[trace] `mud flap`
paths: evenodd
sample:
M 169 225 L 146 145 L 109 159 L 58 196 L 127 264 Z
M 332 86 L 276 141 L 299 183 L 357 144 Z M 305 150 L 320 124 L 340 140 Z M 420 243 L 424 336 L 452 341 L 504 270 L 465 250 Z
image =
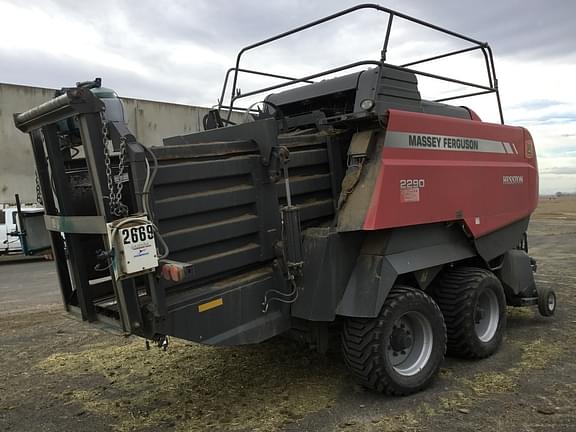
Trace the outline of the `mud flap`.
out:
M 414 273 L 419 288 L 426 289 L 445 264 L 457 262 L 475 256 L 476 252 L 471 246 L 461 230 L 455 225 L 432 224 L 425 226 L 411 227 L 383 232 L 376 232 L 367 237 L 340 302 L 337 307 L 336 314 L 351 317 L 376 317 L 399 275 Z
M 517 297 L 532 297 L 536 296 L 536 286 L 529 255 L 523 250 L 510 250 L 504 254 L 502 266 L 497 272 L 497 275 L 501 281 L 504 287 L 508 303 L 515 304 L 514 299 Z
M 376 317 L 380 310 L 398 275 L 396 271 L 385 257 L 376 255 L 360 255 L 348 283 L 347 287 L 341 300 L 336 310 L 336 314 L 344 316 L 355 317 Z

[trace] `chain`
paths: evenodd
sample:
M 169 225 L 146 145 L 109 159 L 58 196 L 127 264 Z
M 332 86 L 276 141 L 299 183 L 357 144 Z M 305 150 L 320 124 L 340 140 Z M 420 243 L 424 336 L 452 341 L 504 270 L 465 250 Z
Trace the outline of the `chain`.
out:
M 108 148 L 107 142 L 108 130 L 107 125 L 103 113 L 100 113 L 102 128 L 102 142 L 104 150 L 105 170 L 107 180 L 107 184 L 109 192 L 109 207 L 111 215 L 120 216 L 127 216 L 128 212 L 128 207 L 122 203 L 123 176 L 125 168 L 126 146 L 126 140 L 123 136 L 120 141 L 120 150 L 118 174 L 115 181 L 112 171 L 110 154 Z
M 123 136 L 120 141 L 120 146 L 119 165 L 117 179 L 118 179 L 117 184 L 116 200 L 115 204 L 116 208 L 122 215 L 127 216 L 128 214 L 128 207 L 121 202 L 123 186 L 123 177 L 125 168 L 126 148 L 126 140 Z
M 115 197 L 113 179 L 111 167 L 111 162 L 107 144 L 107 136 L 108 132 L 107 125 L 103 113 L 100 113 L 102 127 L 101 131 L 102 135 L 102 143 L 104 151 L 105 171 L 107 180 L 107 184 L 109 192 L 110 210 L 112 214 L 112 205 L 113 197 Z
M 35 181 L 36 195 L 36 199 L 38 204 L 43 205 L 43 201 L 40 187 L 38 175 L 37 171 L 35 171 Z

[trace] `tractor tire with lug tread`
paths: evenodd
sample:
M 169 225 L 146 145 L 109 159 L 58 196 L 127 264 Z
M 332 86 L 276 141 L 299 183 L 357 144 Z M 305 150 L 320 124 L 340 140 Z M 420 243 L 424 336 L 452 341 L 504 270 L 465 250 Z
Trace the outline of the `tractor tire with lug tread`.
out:
M 435 285 L 434 296 L 444 316 L 447 330 L 447 354 L 467 358 L 484 358 L 490 356 L 497 350 L 501 343 L 506 325 L 506 300 L 502 285 L 498 278 L 491 272 L 482 268 L 468 267 L 461 267 L 446 271 Z
M 368 388 L 391 395 L 407 395 L 425 389 L 437 374 L 446 351 L 446 331 L 441 311 L 433 300 L 424 292 L 410 287 L 396 286 L 390 292 L 377 318 L 347 318 L 342 329 L 342 349 L 345 362 L 359 383 Z

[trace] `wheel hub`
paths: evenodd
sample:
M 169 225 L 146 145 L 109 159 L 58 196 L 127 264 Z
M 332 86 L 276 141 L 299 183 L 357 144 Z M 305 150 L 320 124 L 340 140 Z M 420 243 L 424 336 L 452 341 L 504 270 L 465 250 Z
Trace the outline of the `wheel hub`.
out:
M 498 329 L 500 310 L 497 297 L 492 290 L 485 290 L 479 295 L 474 312 L 474 321 L 476 336 L 483 342 L 489 342 L 495 335 Z
M 427 318 L 419 312 L 414 311 L 410 311 L 398 318 L 393 324 L 391 332 L 386 349 L 386 354 L 391 365 L 398 374 L 405 376 L 412 376 L 418 373 L 427 365 L 431 355 L 433 342 L 432 329 L 431 325 Z
M 475 323 L 478 324 L 484 319 L 486 318 L 486 313 L 484 309 L 482 307 L 478 306 L 476 310 L 475 317 Z
M 400 351 L 405 350 L 411 346 L 413 342 L 411 337 L 410 332 L 402 328 L 395 327 L 390 338 L 390 344 L 393 350 L 397 352 Z
M 550 310 L 554 310 L 555 308 L 556 303 L 555 296 L 552 294 L 551 293 L 548 297 L 548 306 Z

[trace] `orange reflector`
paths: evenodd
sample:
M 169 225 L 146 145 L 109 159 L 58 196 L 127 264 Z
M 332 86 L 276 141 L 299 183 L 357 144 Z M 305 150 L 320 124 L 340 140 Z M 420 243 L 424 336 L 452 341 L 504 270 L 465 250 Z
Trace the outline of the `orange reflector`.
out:
M 532 139 L 530 138 L 526 138 L 525 141 L 525 157 L 528 158 L 533 158 L 534 154 L 534 144 Z
M 525 158 L 530 159 L 534 157 L 534 143 L 531 135 L 528 130 L 524 129 L 523 128 L 524 136 L 524 140 Z
M 164 264 L 162 267 L 162 277 L 167 280 L 175 282 L 179 282 L 183 280 L 185 273 L 184 268 L 178 265 L 172 264 Z
M 169 271 L 170 280 L 174 281 L 178 281 L 178 270 L 175 266 L 171 265 L 170 264 Z
M 162 266 L 162 277 L 167 280 L 170 280 L 170 268 L 171 266 L 167 264 L 166 264 Z

